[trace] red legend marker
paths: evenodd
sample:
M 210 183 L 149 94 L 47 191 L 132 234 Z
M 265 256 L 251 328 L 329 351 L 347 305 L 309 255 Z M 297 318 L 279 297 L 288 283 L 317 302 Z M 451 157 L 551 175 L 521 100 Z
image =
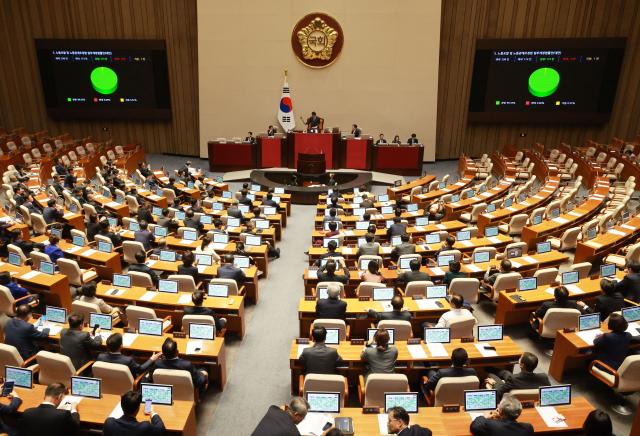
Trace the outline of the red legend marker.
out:
M 530 105 L 530 101 L 525 101 L 525 105 L 528 106 Z
M 95 96 L 93 99 L 94 102 L 97 102 L 98 100 Z

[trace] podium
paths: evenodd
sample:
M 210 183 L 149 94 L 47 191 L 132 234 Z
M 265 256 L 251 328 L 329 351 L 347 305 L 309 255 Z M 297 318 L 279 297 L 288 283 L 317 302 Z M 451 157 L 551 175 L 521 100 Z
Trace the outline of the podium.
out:
M 285 146 L 285 138 L 281 133 L 274 136 L 258 135 L 257 142 L 258 146 L 257 151 L 258 156 L 257 160 L 259 169 L 260 168 L 284 167 L 283 162 L 287 161 L 284 157 Z
M 209 171 L 231 171 L 242 170 L 255 167 L 256 161 L 256 144 L 245 142 L 234 142 L 224 140 L 208 141 Z
M 288 151 L 289 161 L 288 166 L 291 168 L 297 168 L 299 154 L 324 154 L 326 169 L 339 168 L 340 164 L 339 148 L 340 144 L 340 137 L 339 133 L 306 133 L 294 132 L 288 136 Z
M 298 172 L 304 175 L 323 175 L 326 171 L 326 163 L 324 154 L 312 154 L 300 153 L 297 160 L 296 165 Z
M 372 136 L 364 135 L 358 138 L 349 135 L 342 139 L 343 154 L 342 167 L 350 169 L 367 170 L 371 170 L 371 161 L 373 142 Z
M 376 171 L 400 175 L 419 176 L 422 174 L 422 159 L 424 146 L 422 144 L 412 145 L 405 144 L 405 145 L 386 144 L 384 145 L 378 145 L 373 147 L 373 170 Z

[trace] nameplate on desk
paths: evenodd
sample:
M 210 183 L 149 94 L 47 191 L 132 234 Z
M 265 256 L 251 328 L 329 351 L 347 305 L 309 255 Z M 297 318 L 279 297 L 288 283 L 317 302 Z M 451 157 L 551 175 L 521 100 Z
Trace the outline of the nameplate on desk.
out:
M 473 343 L 475 341 L 474 337 L 465 337 L 461 338 L 461 343 Z
M 455 413 L 460 412 L 460 405 L 458 404 L 444 404 L 442 407 L 442 412 L 445 413 Z
M 297 338 L 296 340 L 296 344 L 309 344 L 310 342 L 309 338 Z
M 81 253 L 84 256 L 90 256 L 98 252 L 94 249 L 88 249 Z
M 186 333 L 184 332 L 173 332 L 173 337 L 176 338 L 186 338 Z
M 29 280 L 41 274 L 39 271 L 30 271 L 20 276 L 20 278 L 25 280 Z
M 360 296 L 359 299 L 359 301 L 370 301 L 370 297 L 366 296 Z
M 380 412 L 380 408 L 374 407 L 363 407 L 362 412 L 364 414 L 379 414 Z
M 365 341 L 366 340 L 359 338 L 361 339 L 353 338 L 355 339 L 351 339 L 350 344 L 353 345 L 364 345 Z
M 521 404 L 523 409 L 530 408 L 534 408 L 535 406 L 535 401 L 531 400 L 521 400 Z

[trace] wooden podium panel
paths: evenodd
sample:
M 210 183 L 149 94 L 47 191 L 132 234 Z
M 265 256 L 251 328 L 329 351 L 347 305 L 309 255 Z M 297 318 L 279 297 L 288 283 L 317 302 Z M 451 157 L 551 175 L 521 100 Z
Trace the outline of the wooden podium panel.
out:
M 281 135 L 272 136 L 260 135 L 258 138 L 258 146 L 257 150 L 258 156 L 258 167 L 263 168 L 283 167 L 287 165 L 282 163 L 287 159 L 283 159 L 284 145 L 284 137 Z
M 339 134 L 329 133 L 294 133 L 287 138 L 290 140 L 289 147 L 290 152 L 289 157 L 289 168 L 296 168 L 299 153 L 310 154 L 317 154 L 321 153 L 325 155 L 326 166 L 327 170 L 334 168 L 339 167 L 339 156 L 337 152 L 336 141 L 339 145 Z
M 256 167 L 256 153 L 257 145 L 252 143 L 244 142 L 232 142 L 210 141 L 208 143 L 209 171 L 229 171 L 249 169 Z
M 423 145 L 377 145 L 373 147 L 373 170 L 379 172 L 403 175 L 420 176 L 422 172 Z
M 342 167 L 350 169 L 368 170 L 371 169 L 371 158 L 373 142 L 372 138 L 369 136 L 362 136 L 359 138 L 350 137 L 343 138 L 342 142 L 344 153 L 344 158 L 342 161 Z

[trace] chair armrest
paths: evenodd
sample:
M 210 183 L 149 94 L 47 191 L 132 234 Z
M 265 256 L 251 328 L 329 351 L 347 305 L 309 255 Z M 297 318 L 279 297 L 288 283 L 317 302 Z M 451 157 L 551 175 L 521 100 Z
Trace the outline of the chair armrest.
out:
M 27 367 L 38 358 L 36 357 L 38 356 L 34 355 L 30 357 L 29 357 L 23 361 L 22 367 L 25 368 Z
M 202 281 L 200 281 L 195 284 L 196 288 L 197 289 L 201 289 L 204 282 Z
M 605 384 L 611 387 L 618 386 L 619 382 L 619 375 L 617 371 L 608 365 L 603 362 L 599 360 L 593 360 L 589 366 L 589 372 L 596 378 Z M 613 386 L 609 381 L 593 371 L 593 367 L 597 364 L 600 369 L 605 371 L 614 376 L 614 381 Z
M 75 375 L 80 375 L 85 371 L 91 367 L 95 362 L 95 360 L 92 360 L 88 362 L 83 366 L 76 371 Z
M 147 370 L 138 375 L 134 380 L 133 385 L 133 389 L 136 390 L 138 389 L 139 384 L 148 373 L 149 371 Z
M 398 287 L 396 287 L 396 289 L 397 293 L 399 293 L 403 298 L 405 295 L 404 290 L 402 288 Z
M 244 296 L 245 294 L 245 287 L 243 284 L 238 290 L 238 295 Z
M 172 328 L 173 327 L 172 320 L 171 316 L 169 315 L 162 319 L 164 325 L 164 322 L 168 320 L 169 322 L 169 323 L 166 328 L 164 326 L 163 329 L 163 333 L 169 332 Z
M 364 406 L 366 404 L 364 403 L 365 397 L 365 385 L 364 376 L 359 374 L 358 393 L 360 403 Z
M 21 302 L 29 298 L 33 297 L 32 293 L 14 300 L 14 304 L 17 305 Z
M 346 340 L 350 340 L 350 325 L 347 324 L 346 327 Z
M 304 377 L 304 375 L 302 374 L 300 375 L 299 376 L 299 396 L 302 397 L 303 397 Z

